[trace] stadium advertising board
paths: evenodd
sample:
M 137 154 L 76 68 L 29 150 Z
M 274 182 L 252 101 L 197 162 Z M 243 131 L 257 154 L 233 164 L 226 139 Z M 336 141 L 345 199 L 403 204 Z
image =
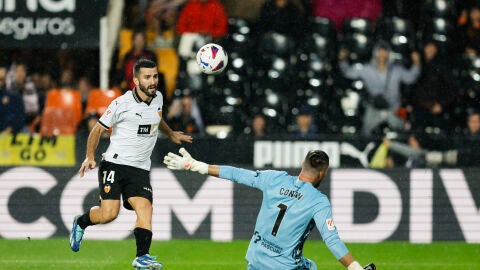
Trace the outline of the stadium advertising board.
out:
M 433 241 L 464 241 L 474 243 L 480 243 L 480 181 L 480 169 L 426 169 L 381 171 L 365 169 L 332 169 L 320 189 L 330 197 L 335 221 L 342 238 L 348 242 L 378 242 L 390 240 L 402 240 L 420 243 L 429 243 Z M 261 200 L 261 192 L 228 181 L 192 173 L 181 172 L 175 173 L 164 168 L 154 167 L 151 173 L 154 192 L 154 214 L 153 221 L 154 239 L 161 240 L 188 238 L 200 238 L 221 241 L 250 238 Z M 81 213 L 98 203 L 97 178 L 97 169 L 88 172 L 85 178 L 79 178 L 74 169 L 23 167 L 0 168 L 0 238 L 47 238 L 67 235 L 74 215 Z M 135 218 L 133 212 L 122 209 L 118 218 L 112 224 L 90 227 L 84 237 L 92 239 L 123 239 L 131 236 Z M 311 238 L 319 238 L 319 233 L 313 233 Z M 298 171 L 289 171 L 294 175 Z
M 270 141 L 258 140 L 253 143 L 253 164 L 255 168 L 262 168 L 266 166 L 270 166 L 274 168 L 294 168 L 299 166 L 305 157 L 305 153 L 313 149 L 321 149 L 328 153 L 330 160 L 330 166 L 334 168 L 341 167 L 342 156 L 351 158 L 363 166 L 368 168 L 368 154 L 375 146 L 374 142 L 367 143 L 363 148 L 359 148 L 350 141 L 284 141 L 286 140 Z
M 76 166 L 75 147 L 75 137 L 66 135 L 51 137 L 42 137 L 25 133 L 12 136 L 0 136 L 0 162 L 0 166 L 11 166 L 15 165 L 30 166 L 54 166 L 58 167 L 63 166 Z
M 98 48 L 99 40 L 99 19 L 105 14 L 108 1 L 102 0 L 2 0 L 0 3 L 0 47 L 5 48 Z

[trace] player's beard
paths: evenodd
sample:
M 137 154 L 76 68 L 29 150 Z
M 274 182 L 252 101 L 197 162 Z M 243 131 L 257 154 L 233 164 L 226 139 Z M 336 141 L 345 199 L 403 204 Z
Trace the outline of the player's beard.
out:
M 143 93 L 149 97 L 153 97 L 152 98 L 156 96 L 156 85 L 151 85 L 147 87 L 144 86 L 140 84 L 139 87 L 139 88 Z M 154 92 L 149 92 L 152 91 Z

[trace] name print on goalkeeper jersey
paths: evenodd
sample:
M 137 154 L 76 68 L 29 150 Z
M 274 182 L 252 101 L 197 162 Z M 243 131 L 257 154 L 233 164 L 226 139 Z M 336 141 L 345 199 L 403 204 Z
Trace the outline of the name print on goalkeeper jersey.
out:
M 158 126 L 161 120 L 161 115 L 163 104 L 163 95 L 157 90 L 156 95 L 148 104 L 141 100 L 135 91 L 127 91 L 125 94 L 119 97 L 110 104 L 108 108 L 99 120 L 99 123 L 107 129 L 113 127 L 112 133 L 110 139 L 110 144 L 107 150 L 102 157 L 107 161 L 118 164 L 127 165 L 147 170 L 150 170 L 151 163 L 150 157 L 156 142 L 158 133 Z

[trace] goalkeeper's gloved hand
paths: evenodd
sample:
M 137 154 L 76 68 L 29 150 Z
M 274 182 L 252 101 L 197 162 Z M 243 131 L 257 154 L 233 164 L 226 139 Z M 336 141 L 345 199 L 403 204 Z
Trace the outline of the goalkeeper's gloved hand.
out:
M 202 174 L 208 174 L 208 164 L 195 160 L 191 156 L 184 148 L 180 148 L 179 152 L 181 156 L 170 152 L 164 157 L 164 162 L 167 166 L 167 168 L 174 170 L 188 170 L 201 173 Z
M 348 270 L 376 270 L 376 268 L 375 264 L 371 263 L 364 267 L 363 267 L 356 261 L 355 261 L 348 266 Z

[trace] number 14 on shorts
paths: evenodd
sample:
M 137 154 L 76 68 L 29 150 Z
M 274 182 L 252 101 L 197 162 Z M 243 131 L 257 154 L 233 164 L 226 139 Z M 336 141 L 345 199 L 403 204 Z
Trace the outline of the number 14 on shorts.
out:
M 105 171 L 101 172 L 103 173 L 103 184 L 107 183 L 105 182 L 114 183 L 115 173 L 115 171 L 111 170 L 113 171 Z

